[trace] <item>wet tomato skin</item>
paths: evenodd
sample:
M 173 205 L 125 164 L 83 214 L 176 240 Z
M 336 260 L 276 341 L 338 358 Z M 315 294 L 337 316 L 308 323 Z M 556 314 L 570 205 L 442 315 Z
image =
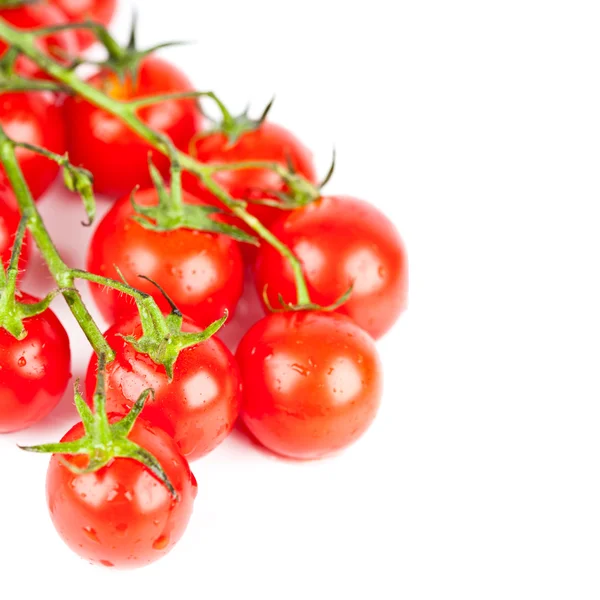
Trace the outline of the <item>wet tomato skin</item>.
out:
M 118 197 L 130 193 L 137 184 L 143 188 L 152 185 L 148 168 L 148 156 L 150 152 L 154 161 L 165 177 L 169 170 L 169 161 L 165 156 L 154 150 L 121 120 L 92 105 L 81 97 L 74 96 L 67 99 L 65 106 L 69 155 L 72 163 L 88 168 L 94 175 L 94 188 L 97 193 Z M 152 56 L 142 61 L 136 84 L 129 79 L 122 83 L 114 73 L 102 71 L 91 78 L 87 83 L 122 101 L 163 94 L 193 91 L 193 86 L 184 74 L 167 62 Z M 149 126 L 169 136 L 177 147 L 186 148 L 192 136 L 200 125 L 201 115 L 193 99 L 167 101 L 140 109 L 137 114 Z
M 217 133 L 196 139 L 190 148 L 191 154 L 204 163 L 230 163 L 248 161 L 268 161 L 287 166 L 289 160 L 297 173 L 314 183 L 317 177 L 312 154 L 290 131 L 276 124 L 265 122 L 256 130 L 245 133 L 235 142 L 231 143 L 225 135 Z M 251 201 L 270 199 L 277 199 L 276 193 L 286 191 L 285 182 L 270 169 L 239 169 L 215 173 L 215 179 L 236 199 L 250 200 L 247 210 L 261 221 L 267 227 L 283 214 L 280 209 L 257 204 Z M 222 206 L 219 201 L 202 186 L 196 177 L 184 173 L 184 184 L 189 191 L 201 198 L 207 203 Z M 242 250 L 249 261 L 255 257 L 255 246 L 243 245 Z M 233 220 L 235 224 L 252 234 L 252 230 L 238 220 Z
M 372 339 L 347 317 L 333 313 L 313 312 L 287 312 L 268 315 L 252 327 L 242 340 L 236 354 L 242 375 L 244 395 L 241 416 L 246 427 L 260 443 L 275 453 L 295 459 L 312 459 L 324 457 L 350 445 L 366 431 L 377 413 L 382 393 L 382 372 L 380 362 Z
M 0 328 L 0 433 L 7 433 L 24 429 L 38 422 L 48 415 L 61 399 L 67 387 L 71 375 L 70 368 L 70 351 L 68 335 L 59 320 L 51 310 L 47 309 L 39 315 L 28 318 L 23 321 L 28 336 L 19 341 L 4 329 Z M 37 298 L 21 293 L 16 296 L 19 301 L 27 303 L 38 302 Z
M 66 150 L 65 128 L 62 109 L 58 104 L 57 96 L 50 92 L 0 93 L 0 123 L 7 135 L 16 141 L 32 144 L 62 155 Z M 34 199 L 39 198 L 55 180 L 60 168 L 55 162 L 27 149 L 16 147 L 16 153 L 21 169 Z M 0 165 L 0 173 L 5 174 L 3 169 Z
M 36 29 L 64 24 L 67 20 L 65 14 L 56 6 L 43 2 L 39 2 L 17 8 L 9 8 L 0 10 L 0 18 L 4 19 L 13 27 L 24 30 Z M 51 34 L 53 35 L 38 38 L 36 44 L 41 51 L 64 64 L 68 64 L 69 58 L 78 55 L 79 47 L 75 31 L 65 30 Z M 26 57 L 21 56 L 16 59 L 15 69 L 18 74 L 26 78 L 51 79 L 35 63 Z M 4 54 L 7 48 L 6 44 L 0 41 L 0 57 Z
M 152 283 L 139 278 L 140 274 L 150 277 L 164 288 L 183 314 L 202 326 L 206 326 L 223 316 L 226 308 L 232 316 L 243 289 L 243 262 L 237 242 L 227 236 L 185 229 L 162 232 L 150 231 L 132 219 L 133 209 L 128 195 L 117 201 L 103 219 L 93 236 L 88 254 L 88 271 L 112 278 L 119 278 L 115 265 L 120 268 L 127 281 L 139 289 L 152 295 L 163 310 L 168 311 L 170 306 Z M 111 324 L 137 315 L 135 303 L 123 294 L 92 284 L 93 296 L 105 319 Z M 158 203 L 154 188 L 135 193 L 135 201 L 142 206 Z M 185 203 L 199 203 L 195 197 L 184 194 Z
M 385 215 L 367 202 L 348 197 L 325 197 L 308 206 L 286 214 L 271 227 L 271 231 L 296 254 L 302 263 L 312 301 L 322 306 L 332 305 L 353 285 L 351 297 L 336 311 L 350 317 L 376 340 L 390 329 L 407 305 L 408 281 L 408 262 L 404 245 L 395 227 Z M 263 244 L 259 250 L 254 267 L 256 286 L 261 296 L 266 285 L 271 306 L 279 306 L 278 297 L 279 292 L 287 302 L 295 302 L 296 296 L 293 274 L 288 262 L 269 245 Z
M 115 12 L 117 4 L 117 0 L 51 0 L 51 3 L 60 8 L 69 22 L 75 23 L 89 20 L 100 23 L 106 26 L 109 24 Z M 74 30 L 81 51 L 85 50 L 95 42 L 96 38 L 90 31 L 84 30 Z
M 138 317 L 126 322 L 120 322 L 106 331 L 105 338 L 116 353 L 116 359 L 107 365 L 107 411 L 126 415 L 144 389 L 154 388 L 154 398 L 149 398 L 142 414 L 145 420 L 161 428 L 174 438 L 184 456 L 189 460 L 197 459 L 211 451 L 229 435 L 237 418 L 241 401 L 241 380 L 237 363 L 228 348 L 215 336 L 203 342 L 182 350 L 175 364 L 173 381 L 169 382 L 164 367 L 157 365 L 146 355 L 139 353 L 120 336 L 131 335 L 138 339 L 143 333 Z M 88 368 L 86 382 L 86 399 L 91 403 L 95 386 L 97 366 L 97 358 L 93 355 Z M 199 327 L 185 321 L 183 331 L 200 331 Z
M 20 213 L 12 190 L 2 174 L 0 174 L 0 260 L 6 268 L 10 261 L 14 239 L 20 220 Z M 19 262 L 19 266 L 20 270 L 24 270 L 28 262 L 30 252 L 29 233 L 27 232 L 22 249 Z
M 175 443 L 167 434 L 139 419 L 129 436 L 131 440 L 149 451 L 160 463 L 179 496 L 178 500 L 140 463 L 131 459 L 117 458 L 95 473 L 75 474 L 61 462 L 66 459 L 81 469 L 87 466 L 87 456 L 51 457 L 46 484 L 48 506 L 53 523 L 59 534 L 71 549 L 85 559 L 99 565 L 121 568 L 136 568 L 152 563 L 168 553 L 182 536 L 190 519 L 197 490 L 197 484 L 186 460 L 179 452 Z M 79 422 L 64 436 L 63 441 L 73 441 L 83 436 L 83 426 Z M 118 418 L 111 415 L 112 423 Z

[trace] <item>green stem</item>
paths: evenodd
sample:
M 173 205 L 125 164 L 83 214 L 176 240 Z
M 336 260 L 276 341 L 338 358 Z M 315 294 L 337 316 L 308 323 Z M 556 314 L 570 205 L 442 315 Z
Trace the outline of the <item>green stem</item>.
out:
M 76 73 L 65 68 L 39 50 L 35 44 L 36 32 L 23 32 L 10 26 L 0 17 L 0 37 L 11 46 L 15 47 L 55 79 L 65 84 L 82 97 L 94 105 L 119 118 L 133 131 L 160 152 L 172 158 L 177 157 L 183 169 L 197 176 L 212 193 L 237 217 L 247 225 L 261 238 L 272 246 L 289 261 L 294 274 L 297 292 L 298 305 L 310 303 L 308 291 L 300 262 L 290 249 L 277 238 L 257 219 L 248 212 L 243 204 L 230 197 L 211 177 L 213 170 L 210 165 L 205 165 L 179 150 L 173 152 L 171 144 L 165 142 L 164 137 L 144 123 L 137 115 L 135 105 L 113 99 L 80 79 Z M 206 94 L 218 102 L 218 98 L 211 92 Z
M 68 159 L 64 156 L 50 151 L 45 148 L 38 146 L 25 142 L 13 142 L 13 146 L 23 148 L 40 155 L 44 157 L 57 163 L 61 167 L 68 163 Z
M 156 330 L 165 335 L 168 333 L 161 310 L 151 295 L 141 291 L 127 284 L 85 271 L 76 269 L 71 272 L 75 279 L 83 279 L 101 285 L 106 286 L 133 297 L 136 301 L 142 324 L 152 325 L 152 331 Z M 145 330 L 146 334 L 152 333 Z
M 29 80 L 16 78 L 5 80 L 0 79 L 0 92 L 5 93 L 44 91 L 70 93 L 69 89 L 50 81 L 34 80 Z
M 203 182 L 207 189 L 213 193 L 219 200 L 229 208 L 231 212 L 243 221 L 265 241 L 273 247 L 283 256 L 287 259 L 292 269 L 294 275 L 296 287 L 297 301 L 298 305 L 310 304 L 311 302 L 305 278 L 302 269 L 302 265 L 290 249 L 282 242 L 267 228 L 263 225 L 261 221 L 246 211 L 242 204 L 232 199 L 214 180 L 211 176 L 205 176 Z
M 22 215 L 27 218 L 28 227 L 54 279 L 60 288 L 72 288 L 63 292 L 65 299 L 77 321 L 96 352 L 105 354 L 110 361 L 114 358 L 114 353 L 104 338 L 101 332 L 93 320 L 77 291 L 73 290 L 74 280 L 72 272 L 64 263 L 47 231 L 21 171 L 15 154 L 14 143 L 5 133 L 0 125 L 0 161 L 4 168 L 14 192 Z
M 276 162 L 264 161 L 245 161 L 243 162 L 217 163 L 212 163 L 206 166 L 213 172 L 236 170 L 261 169 L 267 169 L 273 171 L 284 178 L 288 172 L 282 165 Z
M 106 357 L 102 352 L 98 356 L 98 373 L 96 389 L 94 395 L 93 401 L 95 418 L 94 423 L 95 432 L 98 440 L 101 444 L 106 445 L 110 442 L 111 437 L 110 432 L 110 426 L 106 410 L 105 374 Z

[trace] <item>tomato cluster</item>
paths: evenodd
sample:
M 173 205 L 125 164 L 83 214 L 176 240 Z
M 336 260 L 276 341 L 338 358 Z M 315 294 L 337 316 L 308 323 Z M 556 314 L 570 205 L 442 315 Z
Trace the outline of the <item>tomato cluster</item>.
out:
M 208 454 L 228 436 L 239 418 L 248 434 L 273 453 L 295 459 L 319 459 L 348 447 L 365 432 L 375 417 L 382 397 L 383 372 L 374 341 L 390 330 L 406 306 L 408 279 L 406 249 L 393 223 L 373 205 L 353 197 L 321 195 L 312 153 L 290 131 L 267 120 L 234 119 L 225 111 L 223 125 L 212 127 L 192 97 L 168 98 L 145 104 L 136 112 L 140 122 L 171 142 L 170 153 L 176 149 L 215 169 L 212 183 L 188 173 L 176 181 L 173 162 L 120 118 L 91 102 L 89 96 L 36 90 L 0 93 L 0 126 L 11 139 L 68 155 L 72 164 L 92 172 L 95 189 L 113 204 L 92 235 L 86 259 L 93 298 L 110 327 L 103 336 L 115 356 L 99 369 L 96 353 L 89 363 L 80 410 L 84 422 L 73 427 L 54 450 L 47 478 L 49 510 L 58 532 L 73 550 L 90 561 L 107 566 L 128 567 L 144 565 L 164 555 L 180 538 L 190 518 L 197 485 L 188 463 Z M 25 307 L 37 300 L 10 288 L 11 269 L 0 280 L 0 433 L 22 429 L 45 417 L 63 396 L 70 378 L 69 340 L 63 326 L 48 307 L 31 317 Z M 194 92 L 189 80 L 176 67 L 151 55 L 140 57 L 134 71 L 115 72 L 109 64 L 86 81 L 90 88 L 122 102 L 161 95 Z M 21 30 L 89 19 L 109 23 L 117 0 L 55 1 L 0 10 L 0 17 Z M 181 339 L 190 340 L 224 315 L 233 316 L 243 291 L 245 269 L 251 273 L 267 316 L 249 326 L 234 355 L 218 337 L 177 345 Z M 105 436 L 137 409 L 141 394 L 153 390 L 128 436 L 145 460 L 120 454 L 96 467 L 94 455 L 72 450 L 88 435 Z M 29 149 L 17 146 L 17 161 L 34 199 L 43 195 L 58 174 L 59 165 Z M 5 171 L 0 168 L 0 257 L 6 269 L 21 216 Z M 59 63 L 79 53 L 95 40 L 91 31 L 67 29 L 39 39 L 39 47 Z M 163 326 L 154 346 L 148 341 L 146 300 L 151 298 L 178 329 Z M 179 205 L 211 219 L 212 227 L 197 226 L 175 214 L 165 198 L 176 198 Z M 14 336 L 2 301 L 10 293 L 22 314 L 23 335 Z M 18 74 L 30 78 L 48 77 L 35 61 L 20 55 L 14 64 Z M 83 400 L 94 410 L 107 410 L 105 433 L 90 429 L 91 413 Z M 300 263 L 300 276 L 285 252 L 264 240 L 264 230 L 285 245 Z M 148 453 L 158 462 L 172 489 L 148 465 Z M 249 217 L 242 217 L 225 205 L 215 186 Z M 293 182 L 302 181 L 316 196 L 298 195 Z M 18 265 L 24 270 L 31 240 L 26 238 Z M 239 241 L 242 234 L 257 234 L 258 248 Z M 311 300 L 299 295 L 299 275 Z M 175 354 L 171 363 L 162 360 L 169 347 Z M 127 283 L 138 291 L 130 296 L 122 292 Z M 106 286 L 106 278 L 125 282 Z M 174 173 L 170 186 L 160 183 Z

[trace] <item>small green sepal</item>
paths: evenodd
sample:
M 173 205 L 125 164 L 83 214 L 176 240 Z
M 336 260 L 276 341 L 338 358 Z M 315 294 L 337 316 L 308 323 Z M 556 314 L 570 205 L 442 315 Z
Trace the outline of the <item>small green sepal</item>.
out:
M 325 306 L 310 302 L 299 304 L 287 303 L 281 294 L 278 294 L 278 301 L 280 305 L 280 308 L 276 308 L 271 305 L 268 295 L 268 285 L 265 285 L 262 296 L 264 304 L 271 313 L 286 312 L 317 311 L 324 312 L 334 312 L 349 300 L 353 291 L 354 284 L 352 284 L 345 293 L 333 303 Z
M 171 308 L 171 314 L 157 316 L 155 311 L 139 310 L 143 334 L 139 339 L 134 336 L 122 336 L 125 341 L 138 351 L 149 356 L 155 363 L 163 366 L 169 380 L 173 380 L 175 363 L 182 350 L 205 341 L 214 335 L 224 325 L 228 318 L 228 310 L 221 319 L 216 320 L 201 332 L 182 332 L 183 315 L 162 287 L 150 278 L 143 276 L 139 276 L 155 285 L 168 302 Z
M 80 393 L 78 380 L 75 384 L 75 404 L 81 418 L 85 433 L 83 437 L 75 441 L 54 443 L 31 446 L 18 446 L 23 450 L 36 453 L 48 453 L 65 456 L 84 455 L 88 457 L 88 465 L 84 468 L 80 468 L 61 457 L 61 463 L 75 474 L 83 474 L 98 471 L 116 458 L 129 458 L 141 463 L 165 486 L 173 497 L 178 501 L 178 495 L 162 466 L 152 454 L 132 441 L 128 437 L 148 398 L 154 393 L 152 389 L 144 390 L 128 414 L 117 422 L 110 424 L 106 412 L 105 377 L 105 357 L 101 354 L 98 358 L 97 386 L 94 396 L 94 412 L 87 406 Z

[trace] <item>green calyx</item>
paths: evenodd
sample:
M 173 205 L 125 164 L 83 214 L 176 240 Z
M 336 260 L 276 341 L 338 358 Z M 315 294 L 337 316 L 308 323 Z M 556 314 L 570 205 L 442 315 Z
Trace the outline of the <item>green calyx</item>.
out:
M 181 45 L 187 43 L 178 41 L 162 43 L 143 50 L 137 49 L 137 14 L 135 11 L 133 14 L 129 40 L 125 47 L 120 46 L 110 35 L 106 29 L 100 26 L 96 27 L 96 34 L 99 40 L 106 48 L 108 55 L 107 59 L 97 64 L 101 67 L 107 68 L 116 74 L 123 83 L 129 77 L 135 85 L 138 79 L 139 69 L 142 62 L 149 55 L 161 49 L 174 46 Z
M 205 341 L 214 335 L 225 323 L 228 317 L 227 310 L 222 318 L 214 322 L 201 332 L 182 332 L 183 316 L 161 286 L 148 277 L 139 276 L 155 285 L 168 302 L 172 310 L 170 314 L 165 316 L 161 313 L 152 297 L 148 296 L 139 301 L 138 305 L 143 334 L 139 339 L 132 336 L 122 336 L 135 350 L 147 355 L 157 364 L 164 366 L 169 380 L 173 380 L 174 367 L 180 352 L 185 349 Z
M 149 163 L 149 169 L 158 197 L 158 204 L 153 206 L 142 206 L 136 203 L 135 198 L 136 189 L 131 193 L 131 203 L 135 212 L 133 219 L 145 228 L 154 231 L 169 231 L 182 228 L 226 235 L 237 241 L 257 245 L 258 239 L 235 226 L 215 220 L 210 216 L 223 211 L 216 207 L 205 205 L 192 205 L 184 202 L 181 184 L 181 169 L 177 161 L 173 161 L 171 171 L 172 176 L 170 190 L 166 186 L 164 180 L 150 158 Z
M 27 220 L 24 216 L 20 222 L 13 248 L 8 269 L 5 273 L 4 266 L 0 263 L 0 326 L 18 340 L 23 340 L 28 335 L 22 320 L 33 317 L 47 310 L 52 300 L 63 290 L 56 290 L 52 292 L 39 302 L 31 304 L 18 302 L 18 293 L 16 287 L 16 282 L 18 274 L 18 265 L 27 224 Z
M 88 218 L 88 222 L 83 224 L 88 227 L 93 223 L 96 213 L 96 204 L 93 189 L 93 174 L 89 171 L 81 167 L 76 167 L 68 161 L 68 156 L 66 154 L 63 161 L 58 163 L 63 167 L 63 180 L 66 188 L 71 191 L 77 193 L 81 198 Z
M 208 117 L 206 118 L 212 121 L 213 126 L 208 130 L 200 135 L 204 137 L 217 133 L 224 135 L 228 139 L 229 146 L 233 146 L 244 134 L 254 131 L 260 128 L 265 121 L 273 105 L 275 98 L 271 100 L 257 119 L 252 119 L 249 115 L 249 111 L 248 107 L 241 115 L 233 116 L 216 94 L 211 92 L 204 95 L 211 98 L 217 105 L 221 114 L 221 121 L 216 121 Z
M 68 190 L 79 194 L 82 200 L 88 219 L 88 223 L 83 223 L 86 227 L 93 223 L 96 213 L 96 203 L 93 188 L 93 174 L 88 170 L 84 168 L 74 166 L 69 160 L 68 153 L 61 155 L 50 151 L 44 148 L 27 143 L 21 142 L 16 142 L 11 140 L 12 146 L 24 148 L 57 163 L 63 171 L 63 182 Z
M 323 188 L 329 183 L 335 171 L 336 155 L 334 150 L 330 168 L 324 179 L 320 183 L 314 184 L 309 181 L 304 177 L 296 173 L 292 162 L 288 158 L 288 167 L 287 171 L 282 171 L 280 174 L 285 183 L 287 188 L 285 192 L 279 192 L 275 194 L 278 200 L 261 200 L 256 202 L 285 210 L 295 210 L 311 204 L 321 197 Z
M 115 458 L 130 458 L 142 464 L 165 486 L 174 498 L 178 500 L 178 495 L 164 470 L 158 461 L 151 453 L 128 438 L 130 433 L 148 398 L 154 391 L 150 389 L 144 390 L 128 414 L 120 420 L 111 424 L 106 413 L 105 374 L 105 357 L 102 353 L 98 358 L 98 370 L 96 390 L 94 396 L 94 413 L 87 405 L 80 393 L 77 382 L 75 386 L 75 403 L 83 424 L 85 435 L 76 441 L 53 443 L 20 448 L 29 452 L 76 456 L 85 455 L 89 459 L 86 467 L 80 469 L 70 461 L 64 459 L 63 464 L 74 473 L 82 474 L 95 472 L 104 467 Z

